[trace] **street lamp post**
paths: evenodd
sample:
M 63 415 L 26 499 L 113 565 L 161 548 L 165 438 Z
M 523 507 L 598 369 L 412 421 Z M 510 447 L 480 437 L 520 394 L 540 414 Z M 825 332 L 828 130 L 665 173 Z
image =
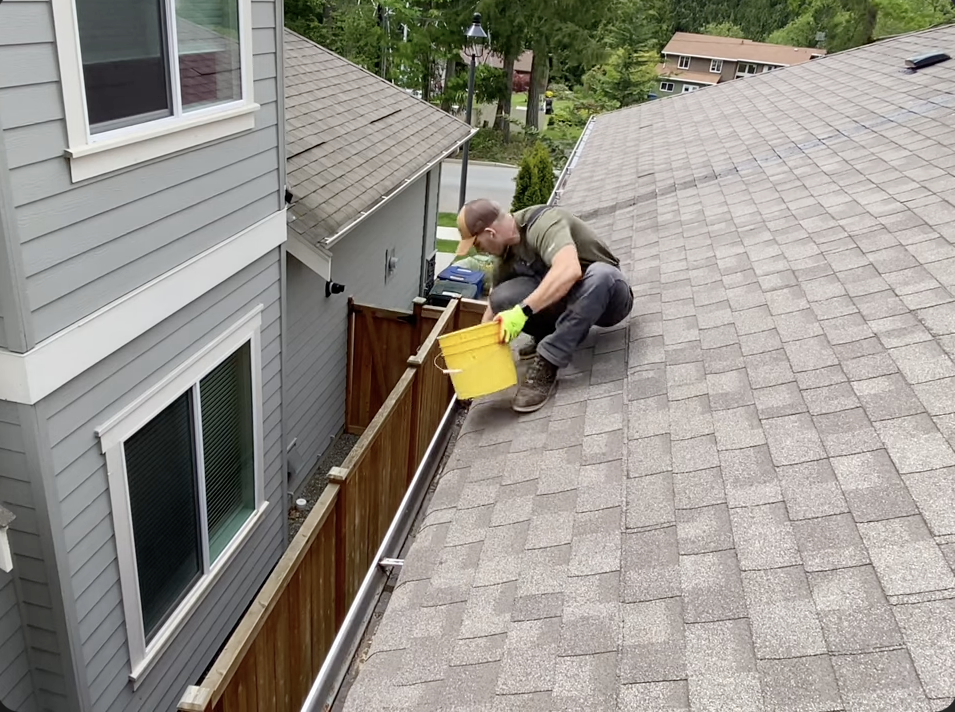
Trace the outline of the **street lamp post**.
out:
M 465 34 L 468 53 L 470 57 L 470 62 L 468 88 L 466 108 L 466 123 L 471 127 L 476 66 L 477 58 L 483 56 L 484 43 L 487 39 L 487 35 L 482 27 L 480 13 L 474 13 L 472 23 Z M 459 211 L 466 201 L 466 190 L 470 139 L 464 143 L 462 160 L 459 202 Z

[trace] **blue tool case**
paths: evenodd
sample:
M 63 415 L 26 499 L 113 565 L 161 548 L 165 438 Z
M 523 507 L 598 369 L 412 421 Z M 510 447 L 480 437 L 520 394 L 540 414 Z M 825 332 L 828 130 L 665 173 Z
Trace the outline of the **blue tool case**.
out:
M 484 287 L 485 273 L 480 270 L 473 270 L 465 268 L 452 264 L 441 272 L 437 279 L 449 282 L 458 282 L 473 285 L 477 296 L 483 295 Z

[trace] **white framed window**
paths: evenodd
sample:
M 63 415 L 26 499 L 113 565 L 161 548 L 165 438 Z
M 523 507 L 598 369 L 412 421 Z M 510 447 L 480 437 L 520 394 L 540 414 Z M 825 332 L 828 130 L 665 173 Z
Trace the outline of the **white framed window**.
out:
M 86 179 L 253 128 L 254 110 L 251 14 L 251 0 L 52 0 L 58 56 L 67 127 L 68 153 L 74 182 Z
M 678 68 L 682 70 L 689 69 L 690 65 L 690 56 L 680 56 L 678 60 Z
M 711 73 L 722 73 L 723 60 L 721 59 L 711 59 L 710 70 Z
M 755 75 L 758 71 L 758 66 L 753 63 L 740 63 L 737 68 L 736 76 L 737 78 Z
M 660 87 L 661 92 L 672 92 L 674 88 L 674 84 L 671 82 L 661 82 Z
M 695 85 L 691 85 L 687 84 L 683 86 L 681 94 L 682 93 L 689 93 L 697 90 L 699 87 Z
M 136 688 L 188 620 L 262 519 L 268 503 L 264 498 L 261 362 L 261 307 L 256 309 L 96 431 L 106 460 L 133 683 Z

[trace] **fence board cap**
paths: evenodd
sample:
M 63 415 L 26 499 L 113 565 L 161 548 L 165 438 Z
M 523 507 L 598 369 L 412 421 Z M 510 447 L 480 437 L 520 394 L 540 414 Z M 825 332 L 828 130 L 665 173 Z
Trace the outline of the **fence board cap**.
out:
M 212 691 L 206 688 L 197 686 L 189 686 L 186 690 L 181 699 L 179 705 L 179 712 L 205 712 L 211 704 Z
M 328 478 L 330 482 L 339 483 L 344 483 L 347 479 L 349 471 L 347 469 L 339 467 L 330 467 Z

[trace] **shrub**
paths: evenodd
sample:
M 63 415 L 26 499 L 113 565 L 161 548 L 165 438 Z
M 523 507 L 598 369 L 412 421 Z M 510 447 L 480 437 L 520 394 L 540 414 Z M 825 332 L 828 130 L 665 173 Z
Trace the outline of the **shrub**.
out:
M 555 177 L 550 153 L 548 149 L 543 143 L 537 142 L 526 151 L 522 159 L 516 181 L 516 185 L 511 210 L 516 211 L 534 205 L 547 203 L 555 185 Z

